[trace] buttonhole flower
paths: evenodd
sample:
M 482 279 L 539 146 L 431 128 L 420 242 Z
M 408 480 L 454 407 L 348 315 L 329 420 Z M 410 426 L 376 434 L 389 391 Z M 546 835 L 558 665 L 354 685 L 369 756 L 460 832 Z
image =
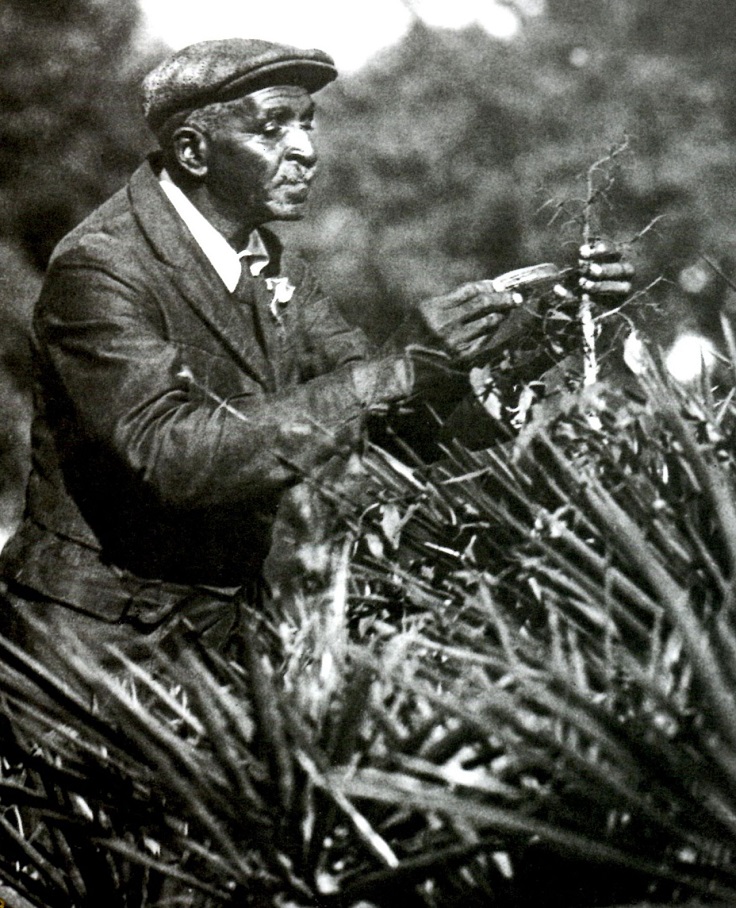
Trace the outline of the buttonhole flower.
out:
M 268 290 L 274 294 L 269 306 L 271 314 L 279 326 L 283 327 L 283 322 L 281 312 L 282 307 L 289 303 L 292 298 L 295 288 L 287 277 L 279 277 L 275 278 L 266 278 L 266 285 Z

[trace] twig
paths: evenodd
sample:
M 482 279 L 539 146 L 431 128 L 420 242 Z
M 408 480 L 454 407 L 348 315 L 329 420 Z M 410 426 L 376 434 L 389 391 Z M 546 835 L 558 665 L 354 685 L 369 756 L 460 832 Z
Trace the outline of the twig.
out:
M 593 163 L 587 171 L 587 193 L 583 213 L 583 240 L 586 247 L 592 244 L 594 235 L 593 222 L 594 206 L 604 199 L 615 182 L 615 178 L 607 167 L 629 147 L 629 139 L 627 135 L 621 144 L 613 148 L 610 152 Z M 582 293 L 578 312 L 582 333 L 584 362 L 583 381 L 584 387 L 597 383 L 599 369 L 596 348 L 596 331 L 591 296 L 587 293 Z M 596 186 L 596 175 L 601 172 L 605 174 L 605 183 L 601 186 Z

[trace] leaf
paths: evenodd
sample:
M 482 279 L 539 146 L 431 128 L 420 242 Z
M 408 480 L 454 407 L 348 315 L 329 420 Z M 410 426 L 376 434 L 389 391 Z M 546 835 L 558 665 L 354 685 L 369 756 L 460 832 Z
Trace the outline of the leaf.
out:
M 381 505 L 381 528 L 385 536 L 392 548 L 396 549 L 400 543 L 401 532 L 404 522 L 400 511 L 398 507 L 395 503 L 390 502 Z

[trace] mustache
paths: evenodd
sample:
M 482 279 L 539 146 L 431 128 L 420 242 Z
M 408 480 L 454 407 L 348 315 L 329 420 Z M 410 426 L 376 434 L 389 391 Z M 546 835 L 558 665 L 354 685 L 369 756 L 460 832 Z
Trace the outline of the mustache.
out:
M 291 165 L 288 169 L 283 171 L 277 178 L 276 185 L 291 185 L 298 186 L 305 185 L 309 186 L 316 175 L 316 167 L 308 167 L 301 165 Z

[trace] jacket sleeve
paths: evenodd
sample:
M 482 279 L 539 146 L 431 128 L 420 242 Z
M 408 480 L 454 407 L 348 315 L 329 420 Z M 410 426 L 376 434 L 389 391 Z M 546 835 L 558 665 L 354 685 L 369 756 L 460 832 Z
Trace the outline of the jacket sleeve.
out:
M 367 415 L 409 394 L 412 380 L 404 356 L 394 354 L 365 358 L 360 350 L 337 361 L 337 367 L 278 394 L 248 393 L 221 400 L 201 393 L 183 367 L 179 346 L 166 339 L 159 312 L 139 270 L 125 263 L 122 249 L 122 265 L 93 255 L 64 257 L 53 265 L 36 312 L 34 329 L 42 363 L 59 408 L 71 423 L 77 442 L 90 448 L 130 483 L 167 508 L 193 509 L 250 503 L 293 483 L 338 452 L 357 445 Z

